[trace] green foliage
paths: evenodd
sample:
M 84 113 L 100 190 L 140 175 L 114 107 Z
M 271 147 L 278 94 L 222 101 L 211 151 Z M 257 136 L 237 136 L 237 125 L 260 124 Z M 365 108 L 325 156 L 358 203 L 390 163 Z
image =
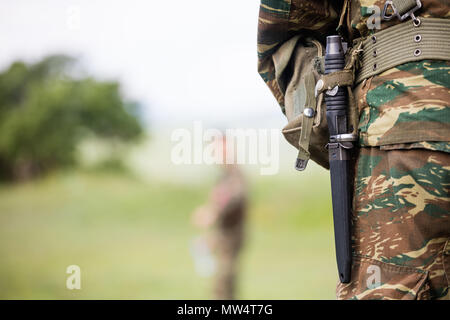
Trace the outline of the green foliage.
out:
M 49 170 L 74 164 L 76 147 L 81 140 L 88 136 L 95 136 L 123 141 L 130 141 L 140 136 L 142 129 L 137 117 L 138 105 L 126 102 L 121 95 L 119 83 L 101 81 L 88 77 L 75 77 L 76 61 L 66 56 L 50 56 L 35 64 L 26 64 L 22 62 L 15 62 L 7 70 L 0 74 L 0 178 L 27 178 Z

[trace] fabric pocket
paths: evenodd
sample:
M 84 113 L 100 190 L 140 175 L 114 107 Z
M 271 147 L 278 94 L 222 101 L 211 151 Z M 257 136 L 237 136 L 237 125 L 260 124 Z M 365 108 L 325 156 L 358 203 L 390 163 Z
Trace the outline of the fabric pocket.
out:
M 339 282 L 336 293 L 338 299 L 354 299 L 358 300 L 363 299 L 410 300 L 420 300 L 429 298 L 428 272 L 417 268 L 396 265 L 385 263 L 381 261 L 361 256 L 353 256 L 351 282 L 346 284 Z
M 449 144 L 450 130 L 448 119 L 450 119 L 450 110 L 449 103 L 450 99 L 448 70 L 450 70 L 450 61 L 424 60 L 400 65 L 371 78 L 356 87 L 354 93 L 358 98 L 358 103 L 360 114 L 359 128 L 360 134 L 360 145 L 364 147 L 403 144 L 411 144 L 417 147 L 416 143 L 427 142 L 422 144 L 422 148 L 434 150 L 434 146 L 428 143 L 433 142 L 440 142 Z
M 295 37 L 282 46 L 273 57 L 279 87 L 284 89 L 284 93 L 285 107 L 284 112 L 289 122 L 282 130 L 283 134 L 287 141 L 299 150 L 299 158 L 304 159 L 303 168 L 304 169 L 309 158 L 325 168 L 329 169 L 328 156 L 328 152 L 325 146 L 328 141 L 328 128 L 325 113 L 325 104 L 321 98 L 317 99 L 314 95 L 314 87 L 321 74 L 323 49 L 320 43 L 314 40 L 306 39 L 302 39 Z M 305 108 L 310 108 L 310 114 L 304 114 Z

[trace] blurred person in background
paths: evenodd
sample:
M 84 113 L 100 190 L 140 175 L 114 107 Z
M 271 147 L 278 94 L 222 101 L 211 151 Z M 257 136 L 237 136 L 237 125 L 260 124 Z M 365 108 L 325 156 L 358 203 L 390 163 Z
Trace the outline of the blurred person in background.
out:
M 247 189 L 245 179 L 238 165 L 233 161 L 227 160 L 227 149 L 226 136 L 223 134 L 223 138 L 217 141 L 219 148 L 222 148 L 221 175 L 212 190 L 206 203 L 196 209 L 193 213 L 193 224 L 202 229 L 206 229 L 207 233 L 197 241 L 197 248 L 210 249 L 214 260 L 212 266 L 214 277 L 213 297 L 216 299 L 236 299 L 236 289 L 237 267 L 238 257 L 242 247 L 245 234 L 245 222 L 247 203 Z M 209 261 L 206 258 L 204 262 Z

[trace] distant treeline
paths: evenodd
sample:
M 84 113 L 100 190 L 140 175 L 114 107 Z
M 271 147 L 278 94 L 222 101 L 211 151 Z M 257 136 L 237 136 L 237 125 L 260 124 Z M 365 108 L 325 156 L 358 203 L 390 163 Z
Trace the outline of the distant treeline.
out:
M 20 61 L 12 63 L 7 69 L 0 73 L 0 180 L 28 179 L 53 169 L 76 165 L 76 146 L 86 137 L 91 136 L 125 142 L 136 140 L 143 132 L 139 119 L 138 105 L 124 100 L 121 94 L 119 82 L 111 81 L 100 81 L 88 76 L 80 76 L 81 72 L 75 60 L 67 56 L 55 55 L 33 64 L 28 64 Z

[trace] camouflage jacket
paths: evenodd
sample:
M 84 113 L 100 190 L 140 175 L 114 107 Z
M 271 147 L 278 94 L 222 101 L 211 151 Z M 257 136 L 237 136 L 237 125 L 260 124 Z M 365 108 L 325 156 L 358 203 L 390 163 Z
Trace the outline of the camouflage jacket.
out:
M 359 115 L 360 146 L 379 146 L 383 148 L 400 149 L 422 148 L 450 152 L 450 110 L 449 106 L 450 96 L 450 61 L 423 60 L 418 62 L 407 63 L 368 79 L 354 89 Z M 366 21 L 372 15 L 371 6 L 378 6 L 382 10 L 385 0 L 340 0 L 336 1 L 318 0 L 261 0 L 258 27 L 258 71 L 272 92 L 284 113 L 284 98 L 285 90 L 276 75 L 273 56 L 283 43 L 295 36 L 312 37 L 324 44 L 326 35 L 336 34 L 338 25 L 349 42 L 355 38 L 368 36 L 372 31 L 367 28 Z M 450 18 L 450 0 L 422 0 L 422 6 L 417 16 L 425 17 Z M 381 21 L 381 30 L 399 22 L 396 18 L 389 22 Z
M 236 166 L 229 165 L 224 170 L 218 182 L 211 192 L 210 201 L 211 205 L 217 213 L 217 218 L 216 223 L 218 228 L 222 230 L 230 230 L 236 228 L 241 228 L 244 219 L 246 209 L 247 197 L 247 189 L 244 177 L 239 168 Z

